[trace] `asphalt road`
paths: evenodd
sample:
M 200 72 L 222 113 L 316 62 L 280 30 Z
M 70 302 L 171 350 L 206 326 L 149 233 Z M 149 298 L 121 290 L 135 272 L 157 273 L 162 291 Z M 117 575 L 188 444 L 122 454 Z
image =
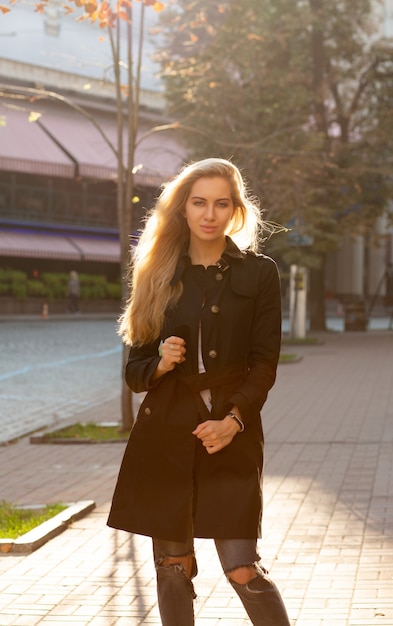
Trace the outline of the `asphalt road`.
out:
M 55 426 L 63 420 L 77 415 L 102 403 L 119 397 L 121 388 L 121 343 L 116 333 L 115 319 L 90 319 L 82 316 L 78 318 L 50 318 L 46 321 L 39 318 L 27 318 L 14 321 L 10 318 L 0 320 L 0 445 L 47 426 Z M 369 330 L 380 330 L 389 328 L 389 319 L 384 316 L 370 319 Z M 344 330 L 344 319 L 330 316 L 327 321 L 329 330 L 340 333 Z M 289 327 L 288 319 L 283 320 L 283 331 L 288 333 Z
M 116 333 L 115 320 L 89 320 L 81 318 L 69 320 L 29 320 L 14 322 L 9 321 L 0 323 L 0 444 L 53 424 L 119 396 L 121 385 L 121 343 Z

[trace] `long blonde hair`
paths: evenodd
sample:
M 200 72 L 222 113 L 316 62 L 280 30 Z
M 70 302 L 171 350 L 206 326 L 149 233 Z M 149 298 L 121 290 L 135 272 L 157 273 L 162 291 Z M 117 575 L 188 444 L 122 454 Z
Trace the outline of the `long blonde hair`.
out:
M 182 293 L 182 285 L 181 280 L 175 287 L 170 285 L 183 247 L 189 236 L 189 229 L 184 216 L 184 208 L 194 183 L 202 177 L 221 177 L 226 179 L 230 185 L 234 209 L 234 214 L 227 233 L 242 250 L 249 249 L 256 251 L 262 220 L 258 202 L 249 196 L 246 186 L 238 168 L 229 161 L 216 158 L 209 158 L 185 166 L 176 177 L 165 185 L 154 207 L 147 216 L 144 229 L 137 245 L 130 270 L 130 296 L 124 312 L 119 321 L 119 334 L 125 343 L 131 345 L 143 345 L 158 338 L 162 325 L 166 308 L 176 304 Z

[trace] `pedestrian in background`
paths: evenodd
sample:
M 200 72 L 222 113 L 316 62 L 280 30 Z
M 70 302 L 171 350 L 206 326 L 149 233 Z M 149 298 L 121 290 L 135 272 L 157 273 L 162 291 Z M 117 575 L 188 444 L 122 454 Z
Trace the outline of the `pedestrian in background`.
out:
M 80 282 L 77 271 L 71 271 L 70 274 L 67 291 L 68 302 L 67 311 L 69 313 L 79 313 Z
M 152 537 L 160 615 L 164 626 L 191 626 L 194 622 L 193 600 L 195 596 L 192 581 L 197 572 L 193 537 L 213 538 L 225 574 L 240 598 L 253 624 L 263 626 L 289 626 L 289 620 L 278 589 L 260 564 L 257 542 L 261 530 L 262 498 L 263 438 L 260 411 L 275 380 L 281 337 L 281 299 L 278 272 L 272 258 L 256 253 L 261 222 L 259 205 L 249 197 L 239 170 L 229 161 L 211 158 L 189 165 L 165 186 L 145 225 L 132 264 L 131 297 L 120 322 L 120 335 L 131 346 L 125 373 L 127 383 L 134 392 L 147 391 L 130 436 L 121 467 L 108 521 L 112 527 Z

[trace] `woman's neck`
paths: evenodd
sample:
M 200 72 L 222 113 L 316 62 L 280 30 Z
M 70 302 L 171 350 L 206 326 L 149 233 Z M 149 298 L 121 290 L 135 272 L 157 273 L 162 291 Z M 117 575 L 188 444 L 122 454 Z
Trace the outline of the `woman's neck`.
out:
M 208 242 L 193 242 L 191 239 L 188 252 L 193 265 L 202 265 L 206 267 L 216 264 L 221 257 L 226 245 L 226 241 Z

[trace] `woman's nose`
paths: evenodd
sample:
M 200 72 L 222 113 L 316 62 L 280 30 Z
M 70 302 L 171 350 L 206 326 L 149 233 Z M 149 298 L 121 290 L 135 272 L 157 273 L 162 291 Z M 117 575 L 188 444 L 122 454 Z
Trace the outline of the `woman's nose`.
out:
M 205 218 L 211 221 L 215 219 L 215 214 L 214 205 L 212 204 L 208 204 L 206 205 Z

